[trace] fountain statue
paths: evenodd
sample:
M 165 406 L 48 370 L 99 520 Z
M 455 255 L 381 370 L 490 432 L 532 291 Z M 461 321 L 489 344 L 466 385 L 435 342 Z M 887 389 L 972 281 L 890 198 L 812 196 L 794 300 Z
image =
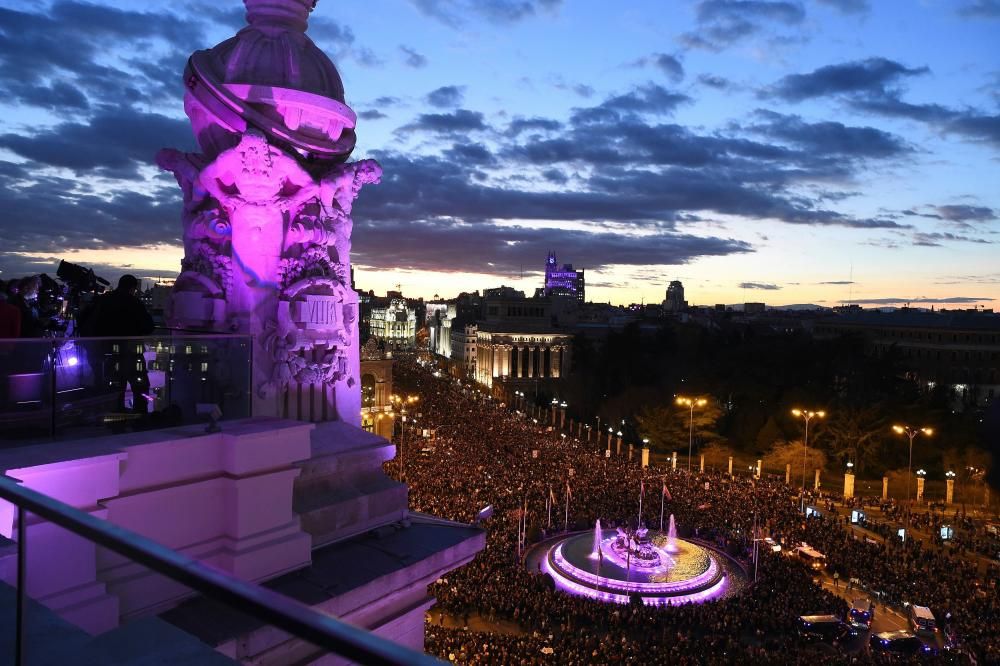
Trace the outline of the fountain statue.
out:
M 182 217 L 185 254 L 167 313 L 172 327 L 253 335 L 253 413 L 311 420 L 341 420 L 360 426 L 360 389 L 358 335 L 358 296 L 351 286 L 350 257 L 353 203 L 364 185 L 380 182 L 381 168 L 373 159 L 347 163 L 355 144 L 356 115 L 345 103 L 343 85 L 335 66 L 304 33 L 315 0 L 244 0 L 248 26 L 213 48 L 193 53 L 184 72 L 185 107 L 201 152 L 186 153 L 166 148 L 156 156 L 160 167 L 173 173 L 184 194 Z

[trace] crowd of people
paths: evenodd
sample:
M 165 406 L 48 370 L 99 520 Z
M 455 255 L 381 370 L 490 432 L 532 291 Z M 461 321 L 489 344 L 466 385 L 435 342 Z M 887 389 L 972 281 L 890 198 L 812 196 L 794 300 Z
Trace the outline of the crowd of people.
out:
M 803 519 L 794 490 L 777 481 L 641 466 L 625 454 L 605 457 L 603 445 L 587 444 L 516 412 L 467 385 L 405 359 L 396 363 L 395 382 L 400 389 L 421 395 L 416 417 L 405 437 L 407 467 L 401 469 L 396 460 L 386 462 L 387 472 L 409 483 L 411 509 L 471 523 L 485 506 L 493 506 L 493 516 L 485 522 L 487 548 L 471 563 L 431 586 L 441 612 L 460 619 L 477 616 L 488 623 L 502 621 L 519 626 L 520 634 L 462 630 L 433 624 L 427 628 L 428 651 L 460 663 L 503 664 L 564 663 L 731 663 L 742 659 L 762 663 L 803 663 L 816 658 L 815 648 L 804 645 L 795 632 L 796 617 L 809 613 L 846 613 L 846 602 L 817 585 L 812 571 L 796 560 L 766 551 L 755 570 L 750 566 L 744 591 L 713 603 L 668 607 L 608 604 L 555 591 L 551 578 L 525 566 L 519 547 L 521 512 L 527 506 L 527 542 L 564 529 L 589 529 L 598 518 L 605 527 L 637 523 L 640 480 L 646 483 L 643 523 L 656 529 L 660 519 L 660 483 L 667 486 L 666 512 L 675 516 L 680 536 L 694 536 L 710 541 L 745 565 L 749 562 L 755 521 L 763 534 L 790 548 L 805 541 L 825 554 L 830 573 L 863 586 L 882 604 L 917 603 L 930 606 L 958 645 L 984 663 L 1000 660 L 1000 606 L 995 585 L 989 585 L 974 564 L 952 549 L 924 548 L 917 540 L 866 539 L 849 531 L 842 517 L 827 512 Z M 869 658 L 863 654 L 822 654 L 825 664 Z

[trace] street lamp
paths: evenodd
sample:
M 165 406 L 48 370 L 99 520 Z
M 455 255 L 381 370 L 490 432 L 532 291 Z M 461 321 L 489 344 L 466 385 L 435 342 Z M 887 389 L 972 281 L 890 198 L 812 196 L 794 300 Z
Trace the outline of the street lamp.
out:
M 804 514 L 804 503 L 806 464 L 809 434 L 809 424 L 811 419 L 816 418 L 824 419 L 826 415 L 825 411 L 819 411 L 803 410 L 797 408 L 790 410 L 794 416 L 804 419 L 805 425 L 802 476 L 801 499 L 801 509 Z
M 928 427 L 916 428 L 912 428 L 907 425 L 895 425 L 891 428 L 898 434 L 907 436 L 909 441 L 909 457 L 907 481 L 907 531 L 903 534 L 909 534 L 911 508 L 911 490 L 912 460 L 913 442 L 915 437 L 919 434 L 923 434 L 930 437 L 933 433 L 933 429 Z
M 682 406 L 686 406 L 690 408 L 689 423 L 689 442 L 688 465 L 689 474 L 691 470 L 691 462 L 693 443 L 693 414 L 695 407 L 703 407 L 707 404 L 707 400 L 702 398 L 696 399 L 679 396 L 676 399 L 676 404 Z

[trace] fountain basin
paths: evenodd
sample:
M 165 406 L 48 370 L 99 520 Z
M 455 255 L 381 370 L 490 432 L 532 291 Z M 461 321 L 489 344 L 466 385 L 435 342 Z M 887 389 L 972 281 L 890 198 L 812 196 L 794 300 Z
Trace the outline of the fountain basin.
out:
M 568 593 L 616 603 L 628 603 L 632 595 L 638 595 L 646 605 L 674 605 L 686 603 L 698 603 L 723 597 L 731 590 L 731 578 L 741 576 L 741 572 L 722 554 L 707 546 L 676 538 L 671 539 L 666 533 L 653 535 L 651 545 L 657 559 L 642 561 L 615 545 L 618 534 L 611 530 L 573 534 L 545 544 L 537 565 L 552 576 L 558 588 Z M 601 557 L 594 558 L 599 535 Z

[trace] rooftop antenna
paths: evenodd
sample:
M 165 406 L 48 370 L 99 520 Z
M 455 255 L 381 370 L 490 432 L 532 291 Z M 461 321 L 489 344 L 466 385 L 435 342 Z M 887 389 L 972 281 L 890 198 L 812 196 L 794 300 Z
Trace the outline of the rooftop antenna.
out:
M 848 306 L 853 305 L 853 260 L 850 264 L 849 281 L 849 293 Z

